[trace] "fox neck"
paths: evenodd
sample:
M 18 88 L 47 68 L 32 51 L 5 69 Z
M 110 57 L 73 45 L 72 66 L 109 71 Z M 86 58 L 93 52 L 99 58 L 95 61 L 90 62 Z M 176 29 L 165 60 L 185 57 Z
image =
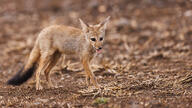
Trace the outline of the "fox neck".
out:
M 89 44 L 89 48 L 88 49 L 91 54 L 94 54 L 96 52 L 94 48 L 91 44 Z
M 83 48 L 85 52 L 85 49 L 87 53 L 88 52 L 90 54 L 94 54 L 96 52 L 94 48 L 91 44 L 89 41 L 88 43 L 88 41 L 85 37 L 84 35 L 84 43 L 83 44 L 84 48 Z
M 89 52 L 91 54 L 95 53 L 95 50 L 93 46 L 86 40 L 85 39 L 86 43 L 85 41 L 84 46 L 85 48 L 84 49 L 88 51 L 86 52 Z

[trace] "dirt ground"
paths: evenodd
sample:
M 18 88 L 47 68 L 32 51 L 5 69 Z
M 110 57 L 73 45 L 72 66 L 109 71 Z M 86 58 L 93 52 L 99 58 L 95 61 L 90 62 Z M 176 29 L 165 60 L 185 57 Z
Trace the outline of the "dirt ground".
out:
M 89 108 L 95 107 L 108 108 L 141 108 L 145 107 L 150 108 L 188 108 L 192 107 L 192 2 L 189 0 L 62 0 L 1 0 L 0 3 L 0 107 L 62 107 L 69 108 L 73 107 L 82 108 L 80 107 Z M 43 74 L 41 77 L 44 89 L 39 91 L 35 91 L 35 76 L 21 86 L 9 86 L 5 84 L 7 80 L 13 76 L 25 63 L 32 48 L 35 40 L 39 32 L 45 27 L 55 24 L 64 24 L 80 28 L 78 18 L 82 18 L 86 22 L 93 24 L 97 23 L 108 16 L 111 16 L 111 20 L 108 26 L 103 52 L 92 60 L 92 70 L 97 78 L 99 83 L 103 88 L 101 92 L 97 94 L 97 90 L 88 88 L 85 83 L 85 76 L 80 62 L 75 56 L 67 57 L 65 61 L 60 60 L 56 67 L 52 70 L 51 78 L 56 88 L 48 89 L 45 79 Z

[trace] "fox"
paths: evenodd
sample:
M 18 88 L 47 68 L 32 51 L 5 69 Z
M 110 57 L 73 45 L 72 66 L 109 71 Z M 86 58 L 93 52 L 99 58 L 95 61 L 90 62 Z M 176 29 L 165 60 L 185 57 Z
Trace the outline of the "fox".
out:
M 81 29 L 75 27 L 63 25 L 52 25 L 45 28 L 41 31 L 40 32 L 36 40 L 33 48 L 26 63 L 23 68 L 20 69 L 12 78 L 7 81 L 7 84 L 10 85 L 18 86 L 22 84 L 32 77 L 34 72 L 36 72 L 35 76 L 36 80 L 36 84 L 35 86 L 36 90 L 42 90 L 43 88 L 40 83 L 40 73 L 44 73 L 47 83 L 50 88 L 54 87 L 50 79 L 50 73 L 51 69 L 55 66 L 62 54 L 67 55 L 76 55 L 79 57 L 84 69 L 86 77 L 85 79 L 87 86 L 89 86 L 91 82 L 95 88 L 100 88 L 96 78 L 90 68 L 90 62 L 94 56 L 102 51 L 105 36 L 108 22 L 109 22 L 110 17 L 109 15 L 106 19 L 97 24 L 92 25 L 90 24 L 85 23 L 82 19 L 79 18 Z

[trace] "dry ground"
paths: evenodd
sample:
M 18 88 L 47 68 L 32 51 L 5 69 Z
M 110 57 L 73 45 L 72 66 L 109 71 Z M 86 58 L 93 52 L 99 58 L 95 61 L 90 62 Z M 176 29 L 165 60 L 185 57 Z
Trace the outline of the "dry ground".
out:
M 183 108 L 192 107 L 192 2 L 189 0 L 104 0 L 54 0 L 1 0 L 0 3 L 0 88 L 0 106 L 9 107 L 64 107 L 68 108 L 73 107 L 89 107 L 130 108 L 128 107 L 137 108 L 147 107 L 158 108 L 165 108 L 174 107 Z M 77 58 L 73 57 L 70 59 L 66 60 L 65 64 L 59 63 L 54 69 L 51 76 L 53 83 L 58 87 L 54 89 L 46 89 L 46 84 L 44 76 L 42 74 L 42 82 L 45 89 L 40 91 L 36 91 L 34 77 L 21 86 L 16 87 L 12 86 L 8 86 L 4 83 L 15 74 L 24 64 L 33 46 L 38 33 L 46 26 L 56 24 L 64 24 L 79 27 L 78 17 L 92 24 L 97 23 L 110 15 L 111 21 L 108 27 L 105 46 L 102 54 L 97 56 L 94 60 L 92 67 L 100 85 L 104 87 L 100 94 L 94 96 L 95 91 L 90 91 L 85 84 L 85 77 L 83 73 L 82 67 Z

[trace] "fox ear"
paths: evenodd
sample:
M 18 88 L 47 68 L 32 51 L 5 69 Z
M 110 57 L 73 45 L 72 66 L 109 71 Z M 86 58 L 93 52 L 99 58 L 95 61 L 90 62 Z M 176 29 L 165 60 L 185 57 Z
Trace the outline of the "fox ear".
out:
M 80 23 L 83 31 L 86 32 L 88 27 L 89 27 L 89 25 L 85 23 L 79 18 Z
M 99 28 L 102 30 L 105 30 L 110 19 L 110 17 L 109 15 L 106 19 L 99 24 Z

